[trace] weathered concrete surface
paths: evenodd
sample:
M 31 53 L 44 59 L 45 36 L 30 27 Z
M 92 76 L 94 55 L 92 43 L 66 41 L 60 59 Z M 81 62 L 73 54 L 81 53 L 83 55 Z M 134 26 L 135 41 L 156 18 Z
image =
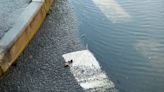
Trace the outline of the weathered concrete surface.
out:
M 31 0 L 0 0 L 0 39 L 4 34 L 4 33 L 8 31 L 12 26 L 15 22 L 24 9 L 27 7 Z
M 17 61 L 17 65 L 12 67 L 12 68 L 9 72 L 4 78 L 0 80 L 0 91 L 5 92 L 49 92 L 47 91 L 56 92 L 79 92 L 83 91 L 82 89 L 77 83 L 73 76 L 70 72 L 69 68 L 64 68 L 64 58 L 61 56 L 65 53 L 81 49 L 78 38 L 76 36 L 77 30 L 75 20 L 70 7 L 67 0 L 56 0 L 53 4 L 54 6 L 51 13 L 46 19 L 43 25 L 40 30 L 31 42 L 30 44 L 19 59 Z

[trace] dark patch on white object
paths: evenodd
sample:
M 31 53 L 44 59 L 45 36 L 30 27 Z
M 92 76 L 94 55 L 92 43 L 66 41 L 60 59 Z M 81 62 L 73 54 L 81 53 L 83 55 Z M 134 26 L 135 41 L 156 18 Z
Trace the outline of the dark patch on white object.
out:
M 70 69 L 75 78 L 79 84 L 83 89 L 87 91 L 88 90 L 101 90 L 101 92 L 104 92 L 113 90 L 115 90 L 111 92 L 117 92 L 117 89 L 116 91 L 114 83 L 110 80 L 109 79 L 105 72 L 101 70 L 101 68 L 98 62 L 92 53 L 88 50 L 81 50 L 83 51 L 79 51 L 68 53 L 63 55 L 64 58 L 66 63 L 68 63 L 72 58 L 73 62 L 70 67 Z
M 66 61 L 64 67 L 69 67 L 73 62 L 73 60 L 71 60 L 67 62 Z

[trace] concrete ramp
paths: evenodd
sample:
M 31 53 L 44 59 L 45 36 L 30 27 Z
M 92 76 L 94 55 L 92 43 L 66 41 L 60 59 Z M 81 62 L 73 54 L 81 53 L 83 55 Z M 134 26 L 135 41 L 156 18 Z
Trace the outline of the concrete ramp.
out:
M 88 50 L 81 50 L 83 51 L 78 51 L 65 54 L 63 56 L 65 60 L 65 62 L 67 62 L 71 60 L 73 60 L 73 62 L 71 66 L 70 64 L 70 69 L 75 78 L 79 84 L 85 91 L 90 92 L 98 91 L 101 92 L 117 92 L 115 88 L 115 87 L 114 83 L 110 80 L 109 79 L 105 73 L 106 72 L 102 71 L 100 66 L 98 62 L 92 53 Z

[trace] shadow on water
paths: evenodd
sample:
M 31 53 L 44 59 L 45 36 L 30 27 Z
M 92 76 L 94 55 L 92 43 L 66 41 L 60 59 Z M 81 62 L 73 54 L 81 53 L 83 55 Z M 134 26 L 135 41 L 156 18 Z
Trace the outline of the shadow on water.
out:
M 146 45 L 152 45 L 157 44 L 152 42 L 151 38 L 150 33 L 143 31 L 146 30 L 143 26 L 140 21 L 139 17 L 137 16 L 133 16 L 135 15 L 129 8 L 126 12 L 130 12 L 131 17 L 131 21 L 125 21 L 117 23 L 115 23 L 106 16 L 99 7 L 98 8 L 92 0 L 70 0 L 74 8 L 76 15 L 78 16 L 79 26 L 81 41 L 84 46 L 88 46 L 88 49 L 92 51 L 107 74 L 112 80 L 115 84 L 117 89 L 121 92 L 152 92 L 156 91 L 161 92 L 164 90 L 162 86 L 164 83 L 163 79 L 162 79 L 164 75 L 163 76 L 164 71 L 159 69 L 164 69 L 163 67 L 157 68 L 159 63 L 156 66 L 150 61 L 157 60 L 152 57 L 154 55 L 148 55 L 150 49 L 155 49 L 161 46 L 162 45 L 148 46 Z M 123 5 L 124 8 L 128 8 L 126 7 Z M 157 54 L 153 52 L 152 54 Z M 161 57 L 162 59 L 162 56 L 158 56 Z M 162 63 L 163 65 L 163 62 L 159 62 Z M 147 53 L 146 55 L 144 54 Z

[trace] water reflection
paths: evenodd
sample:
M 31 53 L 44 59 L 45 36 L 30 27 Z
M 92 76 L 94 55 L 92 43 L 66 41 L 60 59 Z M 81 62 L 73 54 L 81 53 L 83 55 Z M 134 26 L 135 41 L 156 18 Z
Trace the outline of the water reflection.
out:
M 70 0 L 78 17 L 80 26 L 79 27 L 81 35 L 85 35 L 84 40 L 85 38 L 85 44 L 88 44 L 88 48 L 92 51 L 100 63 L 100 64 L 109 77 L 110 77 L 115 84 L 116 88 L 118 88 L 120 92 L 153 92 L 155 91 L 160 92 L 164 91 L 163 85 L 164 85 L 164 53 L 164 30 L 164 8 L 163 10 L 164 0 L 144 0 L 146 1 L 140 0 L 115 0 L 117 1 L 111 0 Z
M 163 69 L 159 69 L 162 68 L 158 65 L 160 64 L 164 64 L 164 60 L 163 62 L 164 58 L 164 54 L 160 52 L 161 48 L 160 47 L 164 46 L 159 42 L 158 41 L 158 40 L 153 39 L 149 39 L 147 40 L 143 40 L 137 41 L 139 42 L 135 44 L 135 46 L 137 50 L 138 51 L 144 56 L 151 65 L 152 67 L 156 68 L 158 72 L 161 71 L 159 72 L 164 73 L 164 70 Z

